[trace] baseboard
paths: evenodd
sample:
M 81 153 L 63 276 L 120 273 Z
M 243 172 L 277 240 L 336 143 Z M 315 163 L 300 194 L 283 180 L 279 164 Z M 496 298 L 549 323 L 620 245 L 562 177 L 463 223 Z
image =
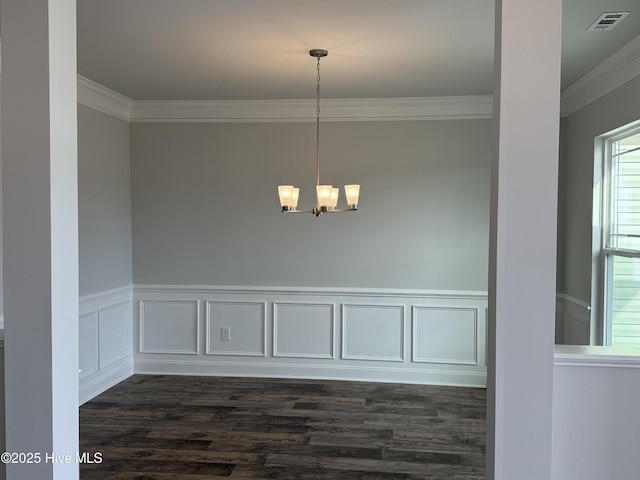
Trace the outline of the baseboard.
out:
M 134 374 L 133 359 L 129 356 L 124 358 L 117 362 L 91 375 L 80 380 L 79 401 L 81 405 L 92 399 L 120 382 Z
M 135 366 L 136 374 L 146 374 L 243 377 L 308 379 L 347 381 L 364 381 L 386 383 L 424 384 L 486 388 L 486 374 L 458 371 L 427 371 L 416 369 L 379 367 L 347 366 L 338 366 L 334 367 L 323 365 L 295 364 L 278 364 L 219 362 L 212 364 L 207 362 L 189 361 L 147 360 L 137 360 Z

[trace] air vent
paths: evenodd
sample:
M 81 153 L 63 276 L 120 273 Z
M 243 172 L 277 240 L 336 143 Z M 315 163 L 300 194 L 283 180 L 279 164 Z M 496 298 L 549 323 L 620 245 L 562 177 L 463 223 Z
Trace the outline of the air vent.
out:
M 627 16 L 632 12 L 605 12 L 592 23 L 586 30 L 593 31 L 600 31 L 611 30 L 616 26 Z

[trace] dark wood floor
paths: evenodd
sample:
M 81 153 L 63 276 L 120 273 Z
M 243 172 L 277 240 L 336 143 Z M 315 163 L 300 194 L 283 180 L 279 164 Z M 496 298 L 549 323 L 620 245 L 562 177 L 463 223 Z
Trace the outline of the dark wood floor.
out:
M 102 454 L 102 464 L 81 464 L 81 480 L 198 480 L 210 479 L 357 480 L 480 480 L 485 478 L 485 415 L 486 393 L 485 389 L 377 383 L 238 378 L 135 375 L 82 406 L 80 410 L 80 451 Z

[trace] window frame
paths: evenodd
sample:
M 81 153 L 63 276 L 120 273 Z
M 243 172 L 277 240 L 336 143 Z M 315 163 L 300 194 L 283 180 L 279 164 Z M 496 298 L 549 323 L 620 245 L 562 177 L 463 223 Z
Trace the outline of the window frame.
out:
M 611 304 L 612 290 L 612 268 L 608 266 L 615 256 L 640 259 L 640 250 L 631 250 L 609 246 L 609 242 L 612 236 L 612 219 L 613 203 L 612 199 L 613 179 L 613 144 L 626 138 L 640 134 L 640 120 L 595 138 L 594 150 L 593 205 L 592 269 L 592 315 L 590 344 L 611 346 L 612 326 L 609 309 Z

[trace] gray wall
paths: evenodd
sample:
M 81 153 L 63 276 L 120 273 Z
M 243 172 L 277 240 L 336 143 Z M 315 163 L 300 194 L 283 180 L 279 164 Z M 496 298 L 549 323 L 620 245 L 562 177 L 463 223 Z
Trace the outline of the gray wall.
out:
M 130 136 L 128 122 L 80 105 L 78 109 L 79 254 L 80 295 L 85 295 L 132 284 L 131 211 Z
M 561 231 L 563 236 L 559 259 L 563 273 L 563 285 L 559 286 L 558 291 L 569 295 L 585 302 L 590 302 L 591 273 L 592 199 L 594 156 L 594 138 L 640 118 L 640 76 L 568 117 L 564 123 L 564 155 L 561 167 L 560 203 L 564 210 L 559 216 L 565 222 Z
M 491 120 L 323 123 L 321 127 L 321 182 L 336 184 L 361 183 L 360 212 L 314 217 L 310 214 L 281 214 L 277 196 L 277 184 L 293 184 L 301 187 L 300 209 L 315 205 L 315 125 L 311 123 L 213 123 L 139 123 L 131 125 L 134 283 L 148 284 L 234 285 L 408 288 L 487 291 L 489 191 Z

